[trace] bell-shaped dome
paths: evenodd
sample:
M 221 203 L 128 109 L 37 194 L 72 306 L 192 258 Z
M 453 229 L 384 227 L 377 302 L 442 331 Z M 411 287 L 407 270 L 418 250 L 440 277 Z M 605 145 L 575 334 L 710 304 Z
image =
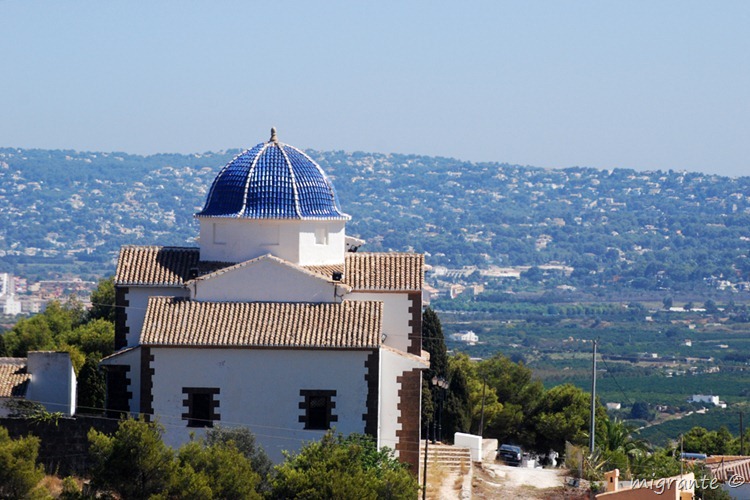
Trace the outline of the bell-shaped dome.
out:
M 333 185 L 319 165 L 299 149 L 277 141 L 275 129 L 272 129 L 271 139 L 239 154 L 222 169 L 213 182 L 203 210 L 196 214 L 197 217 L 226 217 L 260 219 L 329 219 L 347 220 L 351 217 L 342 212 Z

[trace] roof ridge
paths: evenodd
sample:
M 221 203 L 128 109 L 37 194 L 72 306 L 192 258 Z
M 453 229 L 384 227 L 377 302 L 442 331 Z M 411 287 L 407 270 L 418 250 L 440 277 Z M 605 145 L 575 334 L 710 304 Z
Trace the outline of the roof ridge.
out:
M 263 260 L 267 260 L 292 268 L 312 277 L 330 282 L 333 282 L 321 274 L 310 270 L 305 267 L 283 259 L 270 253 L 269 253 L 241 262 L 229 265 L 228 267 L 221 268 L 201 276 L 185 281 L 184 284 L 190 283 L 196 281 L 210 279 L 216 276 L 252 265 Z
M 200 247 L 197 246 L 193 247 L 182 246 L 162 245 L 145 245 L 129 244 L 125 244 L 120 247 L 122 248 L 136 248 L 159 249 L 182 250 L 200 250 Z

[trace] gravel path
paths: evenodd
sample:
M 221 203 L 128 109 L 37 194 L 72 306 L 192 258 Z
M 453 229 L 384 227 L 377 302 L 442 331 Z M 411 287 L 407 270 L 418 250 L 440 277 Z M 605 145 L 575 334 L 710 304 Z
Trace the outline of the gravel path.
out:
M 564 480 L 559 469 L 528 468 L 489 463 L 485 463 L 484 468 L 490 470 L 495 473 L 497 479 L 503 482 L 510 487 L 531 486 L 540 489 L 554 488 L 563 486 Z
M 481 468 L 475 469 L 475 476 L 473 492 L 473 498 L 480 499 L 511 498 L 518 500 L 557 498 L 562 491 L 565 478 L 564 471 L 557 469 L 527 468 L 506 466 L 497 462 L 485 461 Z

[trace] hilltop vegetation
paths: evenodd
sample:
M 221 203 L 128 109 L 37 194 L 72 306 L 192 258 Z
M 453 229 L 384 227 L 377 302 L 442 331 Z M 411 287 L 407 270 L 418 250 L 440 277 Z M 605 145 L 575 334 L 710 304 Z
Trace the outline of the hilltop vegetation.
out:
M 685 172 L 640 172 L 624 169 L 605 171 L 587 168 L 552 170 L 504 164 L 471 163 L 445 158 L 402 155 L 309 151 L 335 182 L 344 210 L 353 216 L 347 232 L 367 239 L 366 250 L 414 250 L 427 253 L 430 265 L 451 267 L 536 266 L 557 262 L 573 268 L 572 273 L 546 280 L 551 287 L 564 283 L 584 289 L 601 288 L 628 291 L 660 290 L 689 291 L 699 288 L 740 287 L 750 280 L 750 264 L 746 256 L 750 234 L 750 177 L 736 178 Z M 198 226 L 191 216 L 201 207 L 210 184 L 219 169 L 239 151 L 185 155 L 138 156 L 121 153 L 82 153 L 71 151 L 28 150 L 0 148 L 0 213 L 6 222 L 0 228 L 0 269 L 31 277 L 46 277 L 68 273 L 90 277 L 112 274 L 117 251 L 122 244 L 193 245 Z

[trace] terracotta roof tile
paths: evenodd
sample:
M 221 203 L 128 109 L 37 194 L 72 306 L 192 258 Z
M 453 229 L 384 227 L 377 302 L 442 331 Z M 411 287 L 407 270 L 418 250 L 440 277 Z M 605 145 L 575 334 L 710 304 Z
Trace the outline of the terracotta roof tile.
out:
M 381 343 L 382 301 L 345 301 L 341 304 L 204 302 L 192 301 L 186 298 L 164 297 L 150 297 L 141 337 L 141 345 L 204 346 L 262 347 L 377 348 Z
M 737 476 L 744 479 L 743 483 L 750 482 L 750 457 L 744 456 L 713 456 L 706 459 L 706 466 L 710 471 L 712 476 L 721 482 L 727 482 L 731 477 Z
M 357 253 L 346 253 L 346 268 L 344 282 L 356 290 L 421 290 L 423 285 L 423 276 L 424 258 L 423 254 L 409 253 Z
M 0 357 L 0 397 L 25 397 L 27 386 L 31 376 L 26 369 L 26 358 L 8 358 Z
M 209 262 L 199 262 L 199 248 L 184 247 L 136 246 L 126 245 L 122 247 L 119 255 L 115 281 L 118 285 L 179 285 L 191 278 L 191 269 L 197 269 L 199 276 L 232 265 L 231 263 Z
M 320 266 L 301 266 L 309 271 L 322 276 L 329 280 L 331 280 L 334 272 L 341 272 L 343 277 L 344 269 L 344 265 L 322 265 Z
M 197 269 L 199 277 L 237 264 L 230 263 L 210 262 L 199 262 L 199 249 L 187 247 L 123 246 L 120 252 L 115 280 L 118 285 L 180 285 L 192 278 L 190 269 Z M 422 289 L 423 279 L 424 255 L 414 253 L 386 253 L 346 252 L 345 266 L 302 266 L 306 269 L 330 280 L 333 272 L 344 272 L 342 283 L 356 290 L 385 291 L 417 291 Z

